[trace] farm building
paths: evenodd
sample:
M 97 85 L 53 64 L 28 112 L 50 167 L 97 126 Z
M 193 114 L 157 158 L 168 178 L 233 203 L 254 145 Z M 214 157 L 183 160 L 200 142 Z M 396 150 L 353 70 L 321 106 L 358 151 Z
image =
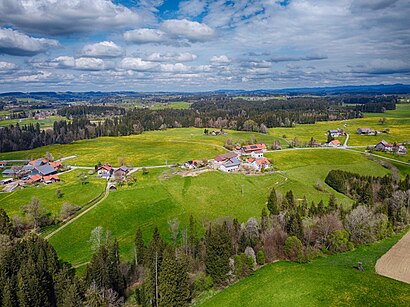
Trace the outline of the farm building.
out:
M 260 171 L 263 169 L 261 168 L 267 169 L 271 167 L 271 163 L 268 159 L 264 157 L 260 158 L 255 158 L 251 157 L 247 159 L 248 165 L 255 169 L 256 171 Z
M 54 182 L 60 181 L 60 180 L 57 174 L 51 174 L 53 175 L 45 176 L 43 177 L 42 180 L 45 184 L 50 184 Z
M 117 178 L 119 178 L 117 177 L 123 178 L 128 174 L 129 170 L 130 169 L 126 166 L 122 166 L 118 168 L 113 172 L 113 176 Z
M 345 133 L 343 129 L 339 129 L 339 128 L 335 130 L 328 130 L 328 135 L 330 134 L 331 137 L 339 137 L 344 136 Z
M 214 159 L 215 162 L 224 162 L 236 157 L 237 157 L 237 154 L 233 152 L 227 152 L 227 153 L 216 156 Z
M 13 177 L 17 175 L 19 173 L 15 170 L 11 169 L 7 169 L 2 172 L 3 177 Z
M 190 160 L 186 162 L 182 165 L 182 168 L 191 169 L 195 169 L 201 167 L 203 167 L 207 164 L 203 163 L 208 161 L 196 160 Z
M 113 173 L 113 169 L 111 165 L 107 163 L 104 164 L 99 167 L 98 167 L 97 171 L 98 175 L 104 178 L 109 178 L 112 174 Z
M 328 146 L 333 147 L 337 147 L 341 146 L 341 142 L 338 140 L 333 140 L 329 142 L 328 145 Z
M 36 175 L 31 176 L 23 182 L 30 183 L 32 183 L 30 184 L 40 182 L 42 180 L 42 176 L 38 174 L 34 174 Z
M 251 157 L 257 159 L 262 158 L 264 157 L 263 152 L 264 151 L 254 151 L 251 153 Z
M 241 148 L 242 154 L 251 154 L 253 152 L 257 151 L 261 151 L 263 152 L 267 150 L 267 148 L 266 144 L 260 143 L 262 144 L 258 144 L 248 145 L 244 146 Z
M 45 176 L 57 173 L 57 170 L 49 164 L 48 163 L 34 168 L 31 172 L 30 175 L 33 176 L 37 174 L 42 175 L 40 176 Z
M 226 162 L 222 164 L 219 168 L 221 171 L 226 172 L 231 172 L 235 171 L 239 169 L 241 165 L 241 161 L 236 157 L 233 157 Z
M 6 164 L 4 161 L 0 161 L 0 168 L 4 168 Z
M 361 135 L 376 135 L 381 133 L 378 131 L 373 130 L 369 128 L 358 128 L 357 133 Z
M 33 160 L 28 163 L 30 165 L 34 167 L 38 167 L 42 165 L 47 164 L 48 162 L 47 160 L 43 158 L 38 158 L 40 159 Z
M 399 154 L 405 155 L 407 150 L 405 146 L 401 144 L 391 144 L 387 143 L 384 139 L 377 144 L 375 146 L 375 150 L 377 150 L 387 152 L 396 152 Z

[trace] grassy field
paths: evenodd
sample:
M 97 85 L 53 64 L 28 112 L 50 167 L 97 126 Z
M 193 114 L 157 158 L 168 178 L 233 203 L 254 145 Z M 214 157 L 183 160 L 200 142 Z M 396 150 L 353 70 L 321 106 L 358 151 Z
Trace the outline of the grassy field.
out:
M 237 217 L 242 223 L 252 216 L 259 217 L 271 188 L 274 186 L 283 193 L 291 189 L 299 201 L 305 194 L 309 201 L 319 202 L 322 198 L 326 204 L 333 189 L 324 185 L 324 192 L 319 192 L 313 187 L 317 180 L 322 182 L 330 169 L 338 168 L 378 176 L 385 175 L 388 171 L 376 163 L 368 160 L 359 153 L 350 153 L 340 150 L 324 149 L 312 150 L 275 152 L 268 155 L 281 172 L 259 176 L 247 176 L 239 174 L 227 174 L 219 172 L 213 172 L 202 174 L 196 177 L 183 177 L 170 174 L 169 178 L 163 175 L 164 169 L 151 170 L 147 176 L 137 172 L 138 182 L 136 186 L 124 187 L 112 192 L 106 200 L 76 222 L 68 226 L 50 240 L 60 257 L 77 265 L 87 261 L 92 253 L 88 241 L 91 230 L 97 226 L 101 226 L 110 231 L 113 237 L 118 238 L 123 256 L 129 259 L 132 254 L 134 236 L 137 228 L 141 226 L 147 238 L 151 233 L 153 226 L 158 225 L 163 236 L 170 237 L 167 221 L 175 217 L 181 221 L 181 230 L 187 223 L 191 213 L 201 222 L 229 217 Z M 352 202 L 343 195 L 336 193 L 338 201 L 348 206 Z
M 233 131 L 228 131 L 228 135 L 212 136 L 203 135 L 203 129 L 189 128 L 182 128 L 180 129 L 170 129 L 163 131 L 154 131 L 146 132 L 140 135 L 135 135 L 124 137 L 104 137 L 96 139 L 78 141 L 70 144 L 46 146 L 27 151 L 20 151 L 0 154 L 0 159 L 10 160 L 15 159 L 30 159 L 34 157 L 42 157 L 47 152 L 51 152 L 55 157 L 77 155 L 76 159 L 69 160 L 69 164 L 85 166 L 93 166 L 99 162 L 103 163 L 108 162 L 117 166 L 119 157 L 124 157 L 127 164 L 135 166 L 142 166 L 161 165 L 184 162 L 188 160 L 206 158 L 210 159 L 226 151 L 222 146 L 227 138 L 232 138 L 234 142 L 241 140 L 249 140 L 252 136 L 258 141 L 263 141 L 270 144 L 277 138 L 264 134 Z
M 0 126 L 3 126 L 16 125 L 17 122 L 20 126 L 31 124 L 35 124 L 38 123 L 40 124 L 40 128 L 44 129 L 53 127 L 54 122 L 59 120 L 63 120 L 67 118 L 59 116 L 51 116 L 47 118 L 39 120 L 26 118 L 20 119 L 18 119 L 0 120 Z
M 54 215 L 59 215 L 61 207 L 64 202 L 68 202 L 75 205 L 81 206 L 83 205 L 95 197 L 103 191 L 106 183 L 105 181 L 94 176 L 88 176 L 90 181 L 86 184 L 81 184 L 78 177 L 80 170 L 75 170 L 64 174 L 60 175 L 61 182 L 48 185 L 40 184 L 37 186 L 29 186 L 23 189 L 15 191 L 11 193 L 0 193 L 0 206 L 6 210 L 10 217 L 14 215 L 22 215 L 21 207 L 29 203 L 33 197 L 37 197 L 39 199 L 42 206 Z M 64 193 L 62 197 L 58 198 L 55 193 L 58 188 Z
M 337 255 L 317 259 L 307 264 L 299 264 L 288 262 L 280 262 L 268 265 L 257 271 L 251 276 L 220 292 L 205 302 L 200 306 L 410 306 L 410 285 L 375 274 L 374 268 L 376 261 L 396 243 L 400 236 L 396 236 L 374 244 L 360 247 L 353 251 Z M 365 271 L 361 272 L 352 267 L 362 260 Z
M 383 139 L 389 142 L 402 142 L 406 140 L 410 141 L 410 104 L 398 104 L 396 110 L 383 113 L 366 113 L 365 118 L 343 121 L 319 122 L 315 124 L 303 125 L 297 125 L 292 128 L 274 128 L 270 129 L 271 136 L 281 137 L 285 135 L 290 142 L 296 136 L 300 142 L 308 142 L 312 136 L 319 142 L 327 142 L 327 130 L 341 128 L 351 135 L 348 145 L 357 146 L 361 146 L 374 145 Z M 375 130 L 382 130 L 389 128 L 391 132 L 375 136 L 365 136 L 357 134 L 357 129 L 362 127 L 368 127 Z M 385 124 L 380 124 L 379 119 L 385 117 L 387 120 Z M 344 138 L 340 138 L 342 143 Z

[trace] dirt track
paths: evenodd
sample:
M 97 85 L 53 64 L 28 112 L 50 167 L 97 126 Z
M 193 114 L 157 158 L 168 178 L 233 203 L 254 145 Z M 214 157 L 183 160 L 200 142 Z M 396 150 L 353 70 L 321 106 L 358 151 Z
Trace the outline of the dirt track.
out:
M 378 274 L 401 281 L 405 282 L 410 284 L 410 231 L 408 231 L 406 235 L 397 243 L 385 254 L 377 261 L 375 269 Z

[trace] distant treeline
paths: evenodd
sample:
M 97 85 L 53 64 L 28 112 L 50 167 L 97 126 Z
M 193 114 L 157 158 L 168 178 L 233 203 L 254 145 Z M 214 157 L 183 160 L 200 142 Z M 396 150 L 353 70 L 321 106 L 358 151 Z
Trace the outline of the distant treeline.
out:
M 89 139 L 104 136 L 123 136 L 140 133 L 147 131 L 186 127 L 229 129 L 267 133 L 267 128 L 278 127 L 291 127 L 297 124 L 311 124 L 321 121 L 342 120 L 362 117 L 363 110 L 372 110 L 376 112 L 384 112 L 387 103 L 376 103 L 368 102 L 361 107 L 355 106 L 342 106 L 341 98 L 318 97 L 299 97 L 282 100 L 275 99 L 264 101 L 252 101 L 227 97 L 210 97 L 212 98 L 194 101 L 190 109 L 186 110 L 172 109 L 162 110 L 136 109 L 126 110 L 120 107 L 91 105 L 67 107 L 62 108 L 57 112 L 73 121 L 55 121 L 53 130 L 41 131 L 39 125 L 20 126 L 16 125 L 0 129 L 0 152 L 32 149 L 38 147 L 53 144 L 62 144 L 83 139 Z M 107 118 L 97 123 L 91 122 L 90 119 L 101 115 Z

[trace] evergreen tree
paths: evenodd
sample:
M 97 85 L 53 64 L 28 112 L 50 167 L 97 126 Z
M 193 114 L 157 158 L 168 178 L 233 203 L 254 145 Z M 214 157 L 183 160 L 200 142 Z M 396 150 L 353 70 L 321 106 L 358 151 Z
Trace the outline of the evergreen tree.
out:
M 11 237 L 14 235 L 13 226 L 11 222 L 9 217 L 3 208 L 0 208 L 0 234 L 2 235 L 6 235 Z
M 220 284 L 226 280 L 229 269 L 229 259 L 231 255 L 231 243 L 228 230 L 226 224 L 222 225 L 210 226 L 208 231 L 207 246 L 207 252 L 205 264 L 206 264 L 206 273 L 211 276 L 215 284 Z
M 140 265 L 141 264 L 143 263 L 144 259 L 145 247 L 146 249 L 143 239 L 143 237 L 141 228 L 138 228 L 136 235 L 135 242 L 135 252 L 136 264 Z
M 269 196 L 267 204 L 267 207 L 271 215 L 278 215 L 279 213 L 279 209 L 277 196 L 276 192 L 274 188 L 272 188 L 272 189 Z
M 299 214 L 298 213 L 290 215 L 287 225 L 287 231 L 290 236 L 296 236 L 298 239 L 303 240 L 303 235 L 304 235 L 303 231 L 303 227 L 302 220 Z
M 265 208 L 262 209 L 261 218 L 261 233 L 263 234 L 267 231 L 268 227 L 268 222 L 269 222 L 267 213 Z

